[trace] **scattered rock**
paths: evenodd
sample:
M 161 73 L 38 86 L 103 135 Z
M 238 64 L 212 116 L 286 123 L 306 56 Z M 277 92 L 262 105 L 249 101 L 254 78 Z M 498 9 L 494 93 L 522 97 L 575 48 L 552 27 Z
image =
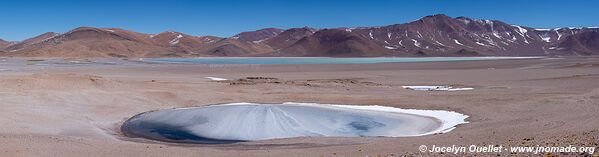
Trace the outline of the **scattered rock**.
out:
M 287 80 L 287 81 L 272 77 L 245 77 L 247 78 L 236 79 L 238 80 L 220 81 L 222 82 L 229 83 L 229 85 L 246 85 L 269 84 L 282 84 L 295 86 L 314 87 L 340 87 L 363 86 L 383 86 L 382 84 L 363 80 L 359 79 L 319 79 L 297 80 Z

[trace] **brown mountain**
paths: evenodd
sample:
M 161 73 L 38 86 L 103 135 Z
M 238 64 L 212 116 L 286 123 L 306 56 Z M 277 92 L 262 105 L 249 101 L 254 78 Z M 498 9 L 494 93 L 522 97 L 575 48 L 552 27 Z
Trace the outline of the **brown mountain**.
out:
M 103 28 L 81 27 L 62 34 L 56 34 L 48 33 L 8 46 L 3 53 L 4 56 L 35 56 L 58 57 L 180 57 L 203 56 L 249 56 L 272 51 L 269 46 L 265 45 L 231 39 L 227 39 L 211 36 L 192 36 L 177 32 L 165 32 L 157 34 L 145 34 L 114 28 Z
M 170 48 L 177 53 L 169 54 L 169 56 L 177 56 L 182 57 L 191 55 L 194 56 L 249 56 L 272 51 L 268 46 L 260 44 L 256 44 L 256 41 L 249 41 L 239 40 L 235 38 L 222 38 L 211 36 L 192 36 L 176 32 L 165 32 L 155 35 L 150 35 L 150 36 L 156 45 Z
M 9 44 L 10 46 L 10 42 L 6 41 L 2 39 L 0 39 L 0 50 L 1 50 L 8 46 Z
M 6 47 L 5 50 L 8 51 L 15 51 L 23 49 L 28 46 L 30 46 L 34 44 L 42 42 L 49 39 L 59 34 L 52 32 L 48 32 L 41 35 L 31 38 L 27 39 L 17 43 L 11 45 Z
M 261 44 L 257 44 L 252 42 L 247 42 L 238 40 L 231 38 L 227 38 L 219 41 L 213 44 L 207 46 L 202 49 L 202 54 L 206 56 L 206 55 L 211 56 L 249 56 L 264 55 L 265 53 L 269 53 L 273 51 L 269 46 Z
M 222 38 L 211 36 L 192 36 L 177 32 L 165 32 L 157 34 L 145 34 L 114 28 L 101 28 L 81 27 L 63 34 L 48 33 L 19 42 L 12 42 L 0 41 L 0 56 L 41 56 L 64 57 L 181 57 L 204 56 L 353 56 L 361 57 L 370 56 L 537 56 L 586 55 L 599 55 L 599 27 L 579 28 L 536 29 L 524 26 L 513 25 L 495 20 L 474 19 L 465 17 L 452 18 L 442 14 L 423 17 L 418 20 L 407 23 L 376 27 L 338 28 L 320 30 L 308 27 L 283 30 L 274 28 L 269 28 L 241 33 L 229 38 Z
M 599 32 L 595 31 L 587 30 L 582 30 L 582 32 L 572 35 L 568 36 L 562 41 L 557 43 L 557 47 L 551 47 L 548 49 L 554 49 L 558 52 L 563 52 L 558 54 L 582 55 L 599 55 Z
M 86 27 L 81 27 L 63 34 L 57 35 L 48 39 L 31 44 L 15 51 L 11 51 L 7 54 L 15 56 L 48 56 L 91 57 L 105 57 L 109 56 L 116 57 L 126 57 L 145 56 L 152 52 L 168 52 L 169 50 L 154 45 L 152 41 L 144 34 L 118 29 L 105 29 Z
M 278 54 L 282 56 L 324 56 L 347 57 L 356 57 L 379 56 L 387 56 L 391 55 L 391 51 L 382 47 L 373 41 L 360 35 L 359 34 L 343 30 L 335 29 L 325 29 L 317 32 L 310 36 L 304 37 L 290 46 L 281 50 Z
M 165 48 L 170 49 L 171 52 L 176 52 L 168 55 L 182 56 L 186 54 L 193 55 L 197 55 L 203 51 L 200 51 L 209 45 L 221 40 L 222 38 L 211 36 L 193 36 L 177 32 L 168 31 L 170 32 L 165 32 L 153 35 L 149 35 L 149 36 L 154 44 Z M 183 54 L 176 54 L 181 53 Z
M 405 24 L 401 24 L 379 27 L 371 27 L 347 29 L 347 31 L 355 32 L 376 42 L 383 47 L 398 52 L 394 54 L 412 54 L 416 53 L 429 56 L 456 56 L 466 55 L 462 52 L 469 52 L 469 55 L 512 56 L 532 56 L 577 54 L 566 51 L 559 51 L 549 48 L 553 45 L 555 45 L 565 41 L 570 36 L 576 36 L 583 32 L 599 32 L 599 28 L 571 28 L 549 29 L 535 29 L 523 26 L 510 25 L 500 21 L 490 20 L 473 19 L 464 17 L 453 18 L 440 14 L 438 15 L 428 16 L 418 20 Z M 581 40 L 587 40 L 591 38 L 581 38 Z
M 264 28 L 266 29 L 262 29 L 254 31 L 243 32 L 236 35 L 231 38 L 233 38 L 241 41 L 250 42 L 261 42 L 274 37 L 284 31 L 284 30 L 276 28 Z
M 304 28 L 293 28 L 286 30 L 282 32 L 278 35 L 265 41 L 264 44 L 271 46 L 273 49 L 278 50 L 288 47 L 292 45 L 301 39 L 305 37 L 310 36 L 316 32 L 316 29 L 307 27 L 302 27 Z

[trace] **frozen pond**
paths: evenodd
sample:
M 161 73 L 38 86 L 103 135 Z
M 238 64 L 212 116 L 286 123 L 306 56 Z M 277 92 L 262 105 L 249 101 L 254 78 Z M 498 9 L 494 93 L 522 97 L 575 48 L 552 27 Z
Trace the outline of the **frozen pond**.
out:
M 128 137 L 138 137 L 167 142 L 212 144 L 297 137 L 390 137 L 419 136 L 450 131 L 457 125 L 463 123 L 468 116 L 459 113 L 448 111 L 422 110 L 412 110 L 381 106 L 361 106 L 300 103 L 262 104 L 250 103 L 235 103 L 200 107 L 168 109 L 143 113 L 131 118 L 122 125 L 122 130 Z

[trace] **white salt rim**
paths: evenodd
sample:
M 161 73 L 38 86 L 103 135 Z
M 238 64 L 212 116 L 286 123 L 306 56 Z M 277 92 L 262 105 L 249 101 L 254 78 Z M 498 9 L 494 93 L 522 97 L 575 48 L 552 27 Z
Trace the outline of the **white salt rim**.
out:
M 216 77 L 203 77 L 214 81 L 223 81 L 228 80 L 228 79 Z
M 474 90 L 474 88 L 466 87 L 468 88 L 456 88 L 449 86 L 403 86 L 401 87 L 405 89 L 418 90 L 422 90 L 431 91 L 429 90 L 438 91 L 459 91 L 470 90 Z

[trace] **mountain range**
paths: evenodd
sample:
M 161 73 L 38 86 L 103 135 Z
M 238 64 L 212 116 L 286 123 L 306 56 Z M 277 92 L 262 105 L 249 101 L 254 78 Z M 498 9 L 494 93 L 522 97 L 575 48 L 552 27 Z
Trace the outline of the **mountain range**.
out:
M 502 21 L 478 19 L 463 17 L 454 18 L 441 14 L 428 16 L 408 23 L 376 27 L 335 28 L 319 29 L 307 27 L 286 29 L 270 28 L 240 33 L 231 37 L 201 36 L 194 36 L 172 31 L 155 34 L 148 34 L 115 28 L 102 28 L 80 27 L 64 33 L 49 32 L 21 41 L 7 41 L 0 39 L 0 56 L 45 57 L 187 57 L 210 56 L 262 56 L 307 57 L 319 56 L 334 57 L 367 57 L 390 56 L 572 56 L 599 55 L 599 27 L 539 29 L 523 26 L 508 24 Z

